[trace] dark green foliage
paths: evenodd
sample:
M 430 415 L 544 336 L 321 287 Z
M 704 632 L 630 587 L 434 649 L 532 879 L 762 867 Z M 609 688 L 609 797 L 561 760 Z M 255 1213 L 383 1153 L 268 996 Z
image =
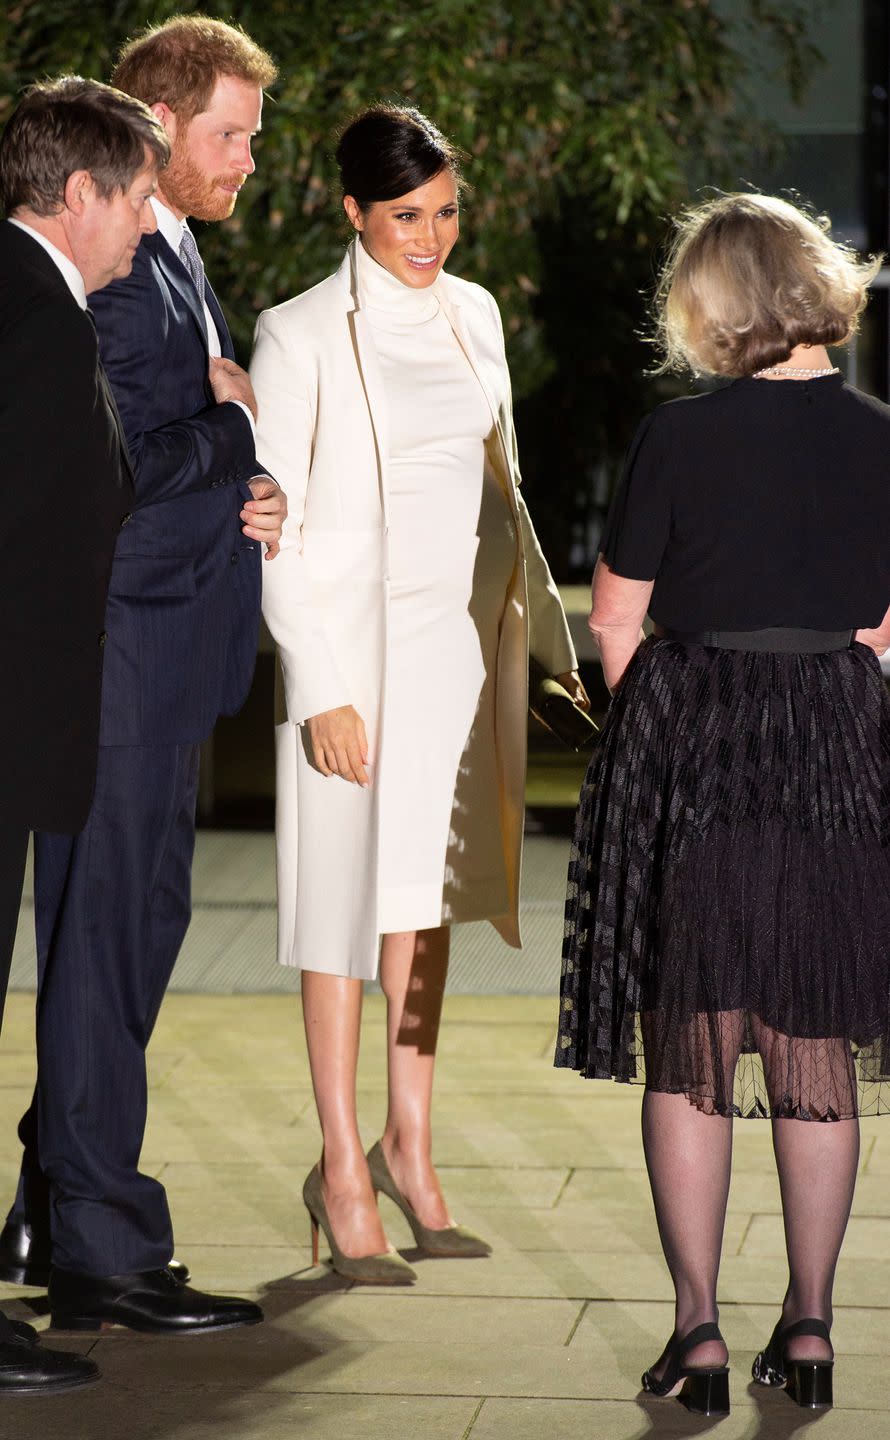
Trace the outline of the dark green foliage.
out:
M 645 317 L 639 291 L 649 285 L 665 215 L 701 184 L 726 184 L 753 141 L 763 137 L 744 100 L 747 64 L 733 43 L 735 27 L 754 29 L 769 65 L 782 67 L 792 93 L 801 89 L 816 58 L 806 39 L 807 0 L 582 0 L 423 0 L 387 5 L 377 0 L 251 0 L 207 7 L 211 13 L 236 20 L 272 52 L 282 68 L 256 150 L 258 172 L 245 189 L 233 220 L 200 236 L 207 266 L 225 299 L 243 352 L 257 311 L 315 283 L 337 264 L 346 238 L 332 157 L 338 126 L 373 99 L 405 97 L 425 110 L 468 153 L 464 231 L 452 268 L 492 289 L 503 308 L 516 393 L 529 398 L 519 417 L 535 508 L 559 573 L 568 566 L 567 507 L 587 513 L 592 462 L 613 459 L 645 404 L 645 350 L 635 335 Z M 0 75 L 0 121 L 23 82 L 69 69 L 106 79 L 118 44 L 140 25 L 199 7 L 160 0 L 20 0 L 9 9 L 6 51 Z M 551 531 L 543 510 L 551 510 L 560 525 Z

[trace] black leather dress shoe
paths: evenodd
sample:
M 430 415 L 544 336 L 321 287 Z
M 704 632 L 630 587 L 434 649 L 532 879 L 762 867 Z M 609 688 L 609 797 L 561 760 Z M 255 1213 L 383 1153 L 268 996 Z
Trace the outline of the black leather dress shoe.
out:
M 34 1341 L 19 1335 L 17 1323 L 11 1322 L 13 1333 L 0 1329 L 0 1396 L 7 1394 L 18 1395 L 60 1393 L 94 1383 L 100 1378 L 98 1367 L 85 1357 L 45 1348 Z
M 49 1238 L 36 1237 L 28 1224 L 7 1222 L 0 1233 L 0 1281 L 12 1284 L 44 1288 L 48 1285 L 51 1266 Z M 185 1264 L 171 1259 L 168 1268 L 177 1280 L 184 1284 L 188 1283 L 191 1274 Z
M 181 1283 L 166 1269 L 108 1277 L 94 1277 L 53 1268 L 48 1285 L 52 1324 L 55 1328 L 82 1331 L 97 1331 L 105 1324 L 120 1325 L 142 1332 L 175 1334 L 195 1334 L 256 1324 L 264 1319 L 260 1306 L 243 1299 L 208 1295 Z

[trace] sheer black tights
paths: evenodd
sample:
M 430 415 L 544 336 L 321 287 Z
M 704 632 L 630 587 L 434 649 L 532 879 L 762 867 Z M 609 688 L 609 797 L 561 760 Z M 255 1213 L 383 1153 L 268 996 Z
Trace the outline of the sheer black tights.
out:
M 731 1167 L 733 1119 L 704 1111 L 686 1095 L 645 1090 L 642 1108 L 642 1138 L 660 1238 L 675 1290 L 675 1334 L 682 1336 L 703 1322 L 717 1320 L 716 1293 Z M 859 1154 L 858 1120 L 821 1121 L 783 1118 L 772 1121 L 773 1141 L 781 1193 L 789 1277 L 782 1313 L 786 1324 L 805 1317 L 819 1317 L 831 1325 L 833 1281 L 852 1202 Z M 781 1037 L 761 1026 L 758 1038 L 771 1102 L 780 1104 L 781 1040 L 794 1046 L 798 1058 L 808 1042 Z M 790 1357 L 830 1358 L 830 1346 L 810 1336 L 789 1343 Z M 708 1342 L 689 1353 L 688 1362 L 697 1365 L 725 1364 L 727 1351 L 716 1342 Z M 721 1085 L 729 1095 L 738 1052 L 726 1047 Z M 820 1062 L 830 1041 L 814 1041 Z M 658 1375 L 664 1355 L 652 1368 Z
M 701 1113 L 685 1096 L 645 1090 L 642 1105 L 643 1144 L 662 1247 L 675 1289 L 675 1334 L 682 1337 L 698 1325 L 717 1318 L 716 1289 L 729 1184 L 732 1143 L 732 1120 Z M 716 1342 L 706 1342 L 688 1353 L 688 1363 L 700 1365 L 725 1365 L 726 1349 Z M 659 1376 L 665 1360 L 664 1354 L 652 1369 Z
M 790 1280 L 783 1304 L 783 1320 L 786 1324 L 813 1315 L 832 1325 L 832 1295 L 836 1267 L 853 1200 L 859 1153 L 859 1122 L 854 1119 L 820 1123 L 788 1119 L 773 1120 L 773 1142 L 780 1184 Z M 790 1358 L 831 1359 L 831 1346 L 808 1336 L 789 1343 Z

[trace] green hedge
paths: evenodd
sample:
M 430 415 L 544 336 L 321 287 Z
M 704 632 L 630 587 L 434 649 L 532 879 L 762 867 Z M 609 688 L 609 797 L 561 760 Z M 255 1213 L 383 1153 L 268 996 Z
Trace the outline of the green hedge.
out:
M 810 0 L 738 0 L 719 9 L 709 0 L 417 0 L 393 7 L 375 0 L 250 0 L 213 6 L 212 13 L 239 22 L 275 55 L 282 73 L 265 110 L 263 134 L 256 148 L 257 172 L 245 188 L 233 220 L 202 234 L 202 252 L 245 355 L 257 311 L 315 283 L 337 265 L 345 237 L 332 154 L 338 128 L 357 109 L 377 98 L 406 98 L 422 107 L 468 154 L 464 234 L 451 264 L 495 292 L 505 316 L 516 394 L 530 397 L 522 414 L 536 471 L 549 458 L 548 482 L 561 506 L 584 505 L 592 457 L 612 455 L 623 446 L 632 417 L 641 407 L 644 354 L 635 335 L 644 315 L 638 291 L 650 281 L 654 249 L 664 230 L 664 216 L 700 184 L 724 184 L 764 135 L 745 97 L 748 75 L 742 52 L 763 54 L 765 65 L 782 67 L 792 92 L 800 90 L 816 58 L 805 36 Z M 107 79 L 118 44 L 143 24 L 197 8 L 187 3 L 12 0 L 0 73 L 0 122 L 24 82 L 67 70 Z M 739 27 L 756 32 L 755 46 L 735 44 Z

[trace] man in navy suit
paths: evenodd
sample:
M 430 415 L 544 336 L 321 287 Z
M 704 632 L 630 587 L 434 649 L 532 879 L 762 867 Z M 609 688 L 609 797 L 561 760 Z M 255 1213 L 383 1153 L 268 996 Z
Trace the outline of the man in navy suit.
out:
M 84 1331 L 110 1321 L 146 1331 L 190 1333 L 254 1323 L 263 1318 L 257 1305 L 195 1291 L 182 1267 L 172 1266 L 173 1234 L 164 1187 L 138 1170 L 147 1105 L 145 1052 L 189 919 L 199 747 L 221 715 L 238 710 L 250 687 L 258 633 L 262 547 L 273 561 L 286 508 L 283 494 L 257 464 L 254 445 L 255 400 L 248 376 L 235 363 L 226 322 L 205 275 L 186 216 L 215 221 L 231 214 L 240 188 L 254 168 L 249 146 L 260 125 L 263 89 L 276 75 L 270 57 L 239 30 L 202 17 L 178 17 L 126 45 L 113 77 L 116 87 L 149 103 L 173 147 L 154 205 L 158 228 L 137 252 L 130 276 L 91 298 L 102 358 L 126 434 L 135 475 L 135 503 L 117 544 L 107 609 L 99 759 L 94 804 L 80 836 L 40 835 L 35 844 L 35 904 L 38 946 L 38 1079 L 35 1099 L 19 1130 L 26 1149 L 17 1194 L 0 1241 L 0 1278 L 48 1285 L 53 1324 Z

